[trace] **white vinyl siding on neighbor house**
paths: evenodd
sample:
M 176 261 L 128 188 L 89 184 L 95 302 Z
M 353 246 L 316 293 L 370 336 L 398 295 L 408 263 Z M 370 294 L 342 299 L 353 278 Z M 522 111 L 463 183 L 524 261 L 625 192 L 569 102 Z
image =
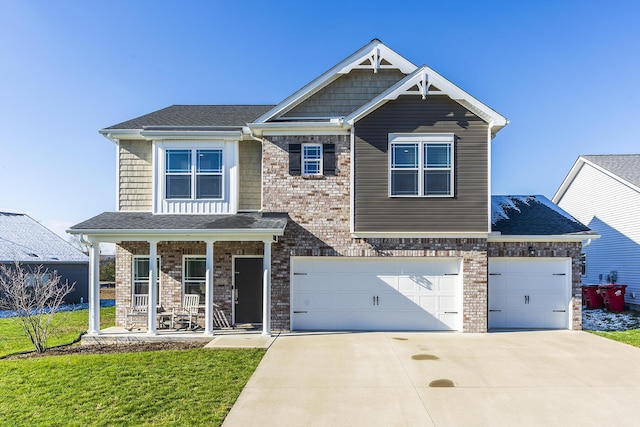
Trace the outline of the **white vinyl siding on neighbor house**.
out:
M 217 214 L 236 214 L 238 207 L 238 149 L 236 141 L 159 141 L 154 143 L 154 213 Z
M 454 134 L 389 134 L 389 195 L 393 197 L 450 197 L 454 195 Z
M 628 285 L 625 297 L 627 303 L 640 305 L 640 191 L 590 165 L 585 163 L 579 171 L 557 204 L 581 222 L 600 235 L 601 237 L 584 246 L 583 251 L 587 257 L 587 270 L 582 282 L 586 284 L 605 283 L 610 272 L 617 271 L 618 277 L 617 283 Z

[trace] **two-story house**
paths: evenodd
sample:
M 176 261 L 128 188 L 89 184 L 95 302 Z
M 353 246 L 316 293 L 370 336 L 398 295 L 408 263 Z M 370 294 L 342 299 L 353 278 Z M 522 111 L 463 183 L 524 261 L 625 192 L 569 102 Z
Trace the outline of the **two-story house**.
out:
M 149 306 L 176 307 L 184 294 L 198 294 L 204 310 L 204 333 L 213 333 L 214 306 L 224 312 L 230 324 L 261 324 L 265 334 L 278 330 L 450 330 L 482 333 L 489 327 L 529 327 L 580 328 L 580 247 L 588 230 L 550 204 L 535 198 L 497 199 L 493 205 L 499 212 L 492 222 L 491 181 L 491 141 L 508 123 L 507 119 L 426 66 L 417 66 L 375 39 L 276 105 L 175 105 L 99 131 L 117 146 L 117 212 L 105 212 L 70 229 L 92 243 L 115 242 L 117 261 L 116 283 L 117 323 L 121 325 L 134 294 L 149 294 Z M 548 232 L 525 221 L 522 228 L 504 227 L 509 212 L 521 214 L 527 207 L 545 210 L 565 225 Z M 98 309 L 92 305 L 89 333 L 99 334 Z M 155 311 L 149 311 L 148 333 L 156 333 Z M 499 223 L 504 231 L 491 229 Z M 496 295 L 490 307 L 489 294 Z M 96 248 L 91 257 L 95 266 Z

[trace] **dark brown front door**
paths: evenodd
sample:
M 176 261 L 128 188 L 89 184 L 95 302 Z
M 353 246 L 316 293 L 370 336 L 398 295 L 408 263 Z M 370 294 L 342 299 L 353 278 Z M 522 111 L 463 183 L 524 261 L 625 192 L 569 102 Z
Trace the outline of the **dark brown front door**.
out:
M 235 275 L 235 324 L 250 323 L 262 323 L 263 304 L 262 293 L 263 286 L 262 282 L 263 272 L 263 258 L 235 258 L 235 263 L 234 267 Z

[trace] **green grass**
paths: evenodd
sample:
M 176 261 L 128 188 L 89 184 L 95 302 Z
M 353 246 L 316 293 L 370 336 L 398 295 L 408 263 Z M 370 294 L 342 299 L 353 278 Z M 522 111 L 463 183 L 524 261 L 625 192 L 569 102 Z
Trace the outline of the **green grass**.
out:
M 118 354 L 55 356 L 18 360 L 0 360 L 0 390 L 6 391 L 6 398 L 0 399 L 0 419 L 4 425 L 55 426 L 117 425 L 124 426 L 220 425 L 227 413 L 265 353 L 263 349 L 192 349 Z
M 640 347 L 640 329 L 630 329 L 630 330 L 610 332 L 592 331 L 588 331 L 594 334 L 610 339 L 622 342 L 633 346 Z
M 71 312 L 56 313 L 53 322 L 55 329 L 50 336 L 48 343 L 49 347 L 70 343 L 79 336 L 80 333 L 88 328 L 88 309 Z M 0 357 L 12 354 L 33 350 L 34 346 L 25 334 L 15 318 L 0 319 Z M 101 308 L 100 317 L 101 328 L 106 328 L 115 324 L 115 307 Z

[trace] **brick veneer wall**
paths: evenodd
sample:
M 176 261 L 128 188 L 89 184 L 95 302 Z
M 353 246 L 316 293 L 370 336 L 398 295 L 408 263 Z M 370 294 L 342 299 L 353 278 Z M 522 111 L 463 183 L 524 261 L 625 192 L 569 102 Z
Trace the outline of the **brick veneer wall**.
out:
M 265 211 L 288 212 L 291 219 L 288 224 L 283 237 L 273 246 L 272 283 L 272 326 L 274 330 L 290 330 L 290 256 L 404 257 L 458 257 L 463 259 L 463 331 L 468 332 L 485 332 L 487 325 L 487 239 L 465 239 L 381 238 L 369 239 L 352 237 L 349 228 L 350 190 L 350 157 L 349 136 L 320 136 L 268 137 L 263 142 L 263 207 Z M 291 176 L 288 171 L 288 144 L 305 142 L 332 143 L 336 145 L 336 176 L 325 176 L 320 179 L 309 179 L 299 176 Z
M 157 252 L 161 259 L 160 278 L 160 304 L 167 310 L 180 306 L 182 297 L 182 279 L 183 255 L 194 255 L 205 256 L 206 248 L 204 242 L 158 242 Z M 231 324 L 232 310 L 232 267 L 234 255 L 251 255 L 262 256 L 264 246 L 263 242 L 215 242 L 214 247 L 214 303 L 218 304 Z M 132 260 L 135 255 L 149 255 L 149 244 L 145 242 L 123 242 L 116 246 L 116 325 L 124 325 L 126 308 L 131 306 L 132 292 Z
M 572 322 L 571 328 L 574 330 L 582 330 L 582 300 L 581 277 L 581 264 L 580 257 L 582 246 L 581 242 L 488 242 L 488 257 L 570 257 L 572 260 L 572 296 L 571 300 Z M 530 246 L 534 249 L 534 254 L 530 256 L 529 251 Z

